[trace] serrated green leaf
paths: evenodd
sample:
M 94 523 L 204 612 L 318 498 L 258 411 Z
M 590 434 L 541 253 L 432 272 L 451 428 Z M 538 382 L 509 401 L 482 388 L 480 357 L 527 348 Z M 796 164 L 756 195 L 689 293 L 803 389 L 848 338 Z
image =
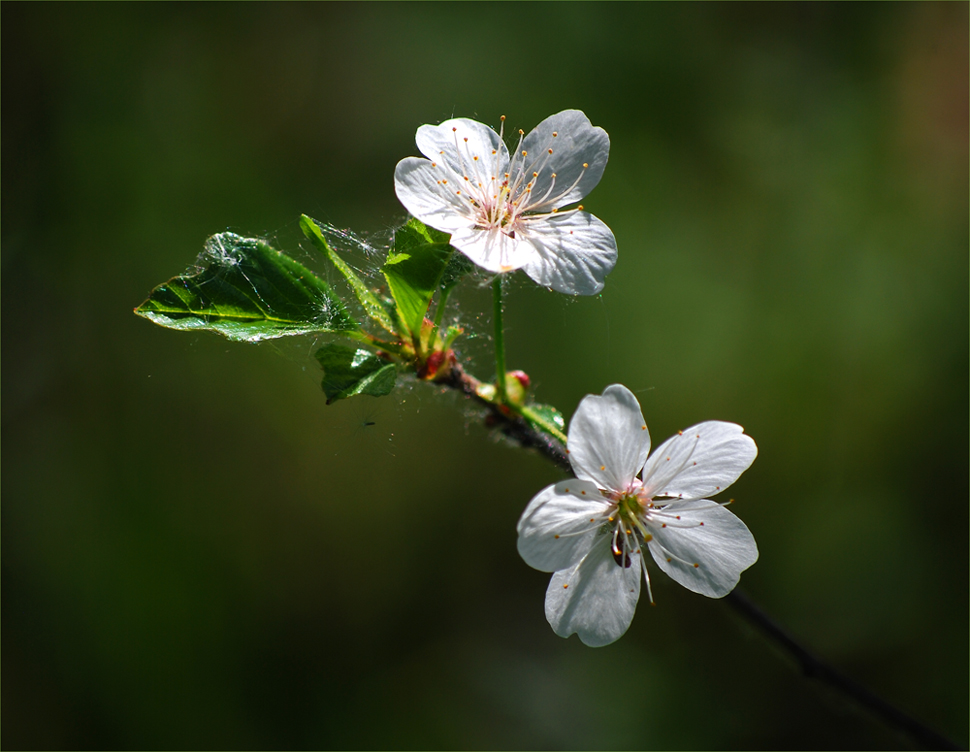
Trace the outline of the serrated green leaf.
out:
M 136 313 L 162 326 L 183 330 L 205 330 L 217 332 L 232 340 L 254 342 L 267 339 L 313 332 L 355 332 L 360 328 L 326 282 L 302 265 L 258 239 L 247 238 L 231 233 L 220 233 L 209 238 L 194 267 L 187 272 L 155 288 L 147 300 L 135 309 Z
M 304 233 L 318 249 L 325 253 L 333 264 L 346 280 L 368 316 L 390 333 L 397 334 L 393 319 L 383 306 L 380 300 L 331 247 L 322 233 L 318 222 L 305 214 L 301 216 L 300 224 Z
M 459 252 L 454 252 L 452 255 L 442 275 L 439 286 L 443 294 L 447 295 L 458 283 L 463 277 L 473 271 L 475 265 L 465 255 Z
M 451 236 L 447 233 L 441 231 L 426 225 L 415 217 L 411 217 L 407 223 L 406 226 L 414 230 L 424 237 L 427 243 L 449 243 Z
M 396 231 L 394 251 L 388 258 L 382 269 L 398 308 L 401 319 L 412 335 L 419 335 L 429 305 L 452 255 L 453 250 L 447 243 L 429 242 L 430 235 L 425 225 L 416 226 L 413 221 Z
M 367 350 L 354 348 L 329 342 L 314 353 L 324 370 L 322 387 L 327 397 L 327 403 L 357 395 L 384 396 L 392 391 L 396 378 L 396 366 Z

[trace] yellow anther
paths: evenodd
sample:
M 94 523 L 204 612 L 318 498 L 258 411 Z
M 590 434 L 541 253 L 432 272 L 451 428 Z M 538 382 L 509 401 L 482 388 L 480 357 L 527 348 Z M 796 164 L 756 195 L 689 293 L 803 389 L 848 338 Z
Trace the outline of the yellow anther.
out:
M 589 167 L 588 163 L 583 163 L 583 168 L 585 169 Z
M 554 131 L 552 134 L 553 137 L 557 137 L 558 135 L 558 133 Z
M 520 129 L 518 131 L 520 135 L 524 135 L 524 130 Z
M 577 208 L 578 211 L 582 211 L 584 209 L 583 205 L 580 204 Z
M 505 115 L 501 115 L 500 118 L 500 120 L 504 122 L 506 120 L 506 116 Z
M 521 155 L 524 157 L 528 155 L 527 151 L 523 150 L 521 153 Z
M 551 148 L 549 148 L 548 151 L 549 154 L 551 154 L 553 153 L 553 149 Z

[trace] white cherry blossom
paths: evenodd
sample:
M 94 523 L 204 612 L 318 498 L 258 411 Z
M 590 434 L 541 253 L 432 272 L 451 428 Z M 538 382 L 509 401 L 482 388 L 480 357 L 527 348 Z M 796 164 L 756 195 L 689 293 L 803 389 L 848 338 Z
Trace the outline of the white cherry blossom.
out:
M 545 617 L 558 635 L 567 637 L 576 632 L 585 644 L 599 647 L 615 641 L 629 628 L 639 596 L 641 571 L 652 604 L 652 596 L 644 546 L 660 569 L 689 590 L 718 599 L 733 590 L 742 572 L 758 559 L 757 545 L 747 527 L 722 504 L 705 498 L 725 490 L 752 464 L 758 452 L 754 441 L 733 423 L 710 421 L 692 426 L 671 437 L 650 454 L 650 437 L 636 397 L 623 385 L 611 385 L 600 395 L 584 397 L 569 425 L 567 449 L 576 478 L 546 487 L 530 501 L 518 524 L 518 549 L 525 562 L 537 569 L 554 573 L 546 591 Z
M 601 179 L 609 154 L 609 137 L 602 128 L 592 126 L 583 111 L 567 109 L 544 120 L 527 136 L 520 129 L 518 143 L 511 156 L 504 142 L 504 115 L 500 132 L 472 119 L 460 118 L 418 128 L 415 144 L 426 158 L 411 157 L 400 160 L 395 171 L 395 192 L 405 208 L 422 222 L 451 235 L 451 244 L 487 271 L 500 274 L 522 268 L 535 282 L 567 294 L 595 295 L 603 288 L 605 278 L 615 265 L 617 253 L 615 238 L 608 226 L 580 206 L 565 210 L 588 194 Z

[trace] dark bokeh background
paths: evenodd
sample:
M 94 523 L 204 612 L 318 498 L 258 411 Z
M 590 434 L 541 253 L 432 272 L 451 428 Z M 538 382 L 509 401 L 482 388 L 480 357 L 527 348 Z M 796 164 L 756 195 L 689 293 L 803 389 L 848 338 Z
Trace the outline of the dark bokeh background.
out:
M 798 676 L 790 663 L 728 609 L 655 576 L 656 609 L 642 605 L 627 636 L 599 651 L 553 635 L 541 612 L 547 578 L 517 558 L 513 525 L 531 495 L 561 476 L 542 458 L 496 443 L 457 400 L 411 384 L 390 398 L 324 406 L 310 340 L 257 347 L 158 328 L 130 313 L 152 287 L 189 266 L 207 236 L 230 227 L 309 259 L 296 222 L 301 211 L 356 231 L 383 232 L 404 217 L 391 185 L 395 161 L 414 152 L 415 127 L 458 114 L 529 129 L 553 111 L 580 107 L 612 136 L 611 164 L 586 206 L 614 228 L 621 255 L 601 297 L 574 301 L 516 281 L 507 307 L 509 365 L 529 371 L 541 398 L 571 413 L 581 396 L 620 381 L 638 392 L 655 441 L 699 419 L 736 420 L 759 442 L 760 458 L 731 492 L 762 553 L 741 583 L 748 594 L 835 665 L 964 745 L 968 732 L 968 4 L 41 5 L 3 3 L 2 746 L 8 747 L 904 748 L 908 742 Z M 487 295 L 469 286 L 457 312 L 470 328 L 464 352 L 487 377 Z

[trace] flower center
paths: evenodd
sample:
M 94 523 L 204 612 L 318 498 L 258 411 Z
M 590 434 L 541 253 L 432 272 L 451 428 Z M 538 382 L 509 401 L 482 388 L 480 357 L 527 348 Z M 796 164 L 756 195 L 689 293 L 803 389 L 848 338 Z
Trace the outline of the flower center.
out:
M 644 509 L 639 495 L 635 492 L 629 492 L 617 498 L 617 507 L 614 519 L 615 526 L 612 534 L 611 551 L 617 566 L 628 568 L 632 565 L 631 553 L 639 554 L 642 543 L 653 540 L 641 518 L 644 513 Z
M 471 210 L 476 226 L 484 230 L 499 230 L 512 238 L 523 229 L 525 220 L 556 214 L 561 200 L 578 185 L 589 165 L 584 163 L 578 175 L 569 186 L 557 185 L 557 176 L 550 166 L 550 161 L 553 157 L 558 133 L 554 131 L 538 153 L 531 154 L 522 148 L 525 133 L 520 128 L 517 146 L 507 163 L 498 149 L 492 149 L 490 155 L 473 154 L 468 144 L 468 139 L 458 137 L 457 128 L 453 128 L 456 153 L 462 174 L 460 185 L 454 188 L 454 199 Z M 504 140 L 504 114 L 501 119 L 499 139 Z M 438 181 L 442 185 L 447 187 L 447 181 Z M 583 210 L 581 205 L 572 211 Z

